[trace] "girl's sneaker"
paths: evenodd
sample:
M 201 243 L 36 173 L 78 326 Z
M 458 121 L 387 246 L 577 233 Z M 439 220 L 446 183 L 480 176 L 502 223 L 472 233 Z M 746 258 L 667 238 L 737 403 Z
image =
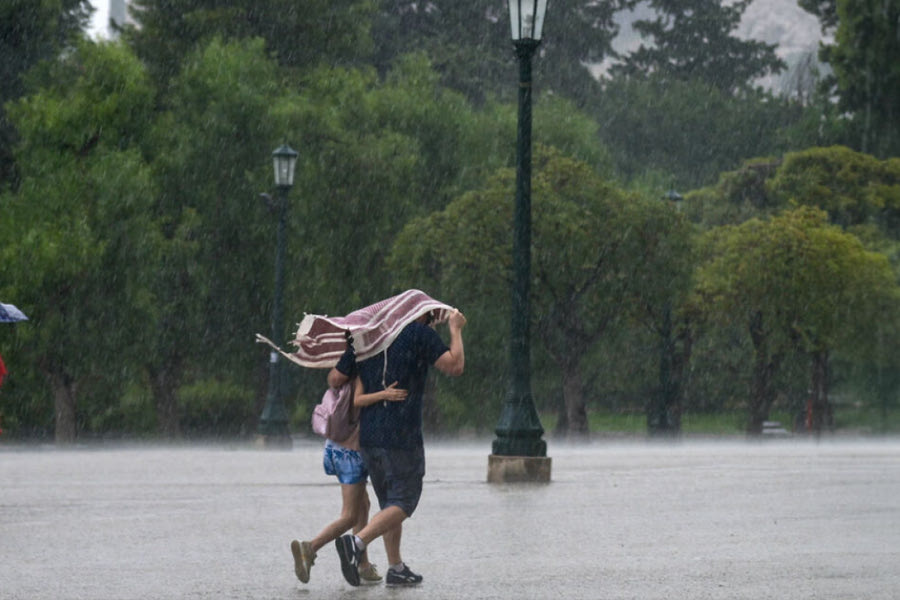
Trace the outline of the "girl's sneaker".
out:
M 291 549 L 295 563 L 295 573 L 299 580 L 304 583 L 308 583 L 311 567 L 314 563 L 316 557 L 316 553 L 312 549 L 310 542 L 293 540 L 291 543 Z
M 366 584 L 372 584 L 380 582 L 384 579 L 377 571 L 376 565 L 370 563 L 365 567 L 359 568 L 359 574 L 361 583 Z

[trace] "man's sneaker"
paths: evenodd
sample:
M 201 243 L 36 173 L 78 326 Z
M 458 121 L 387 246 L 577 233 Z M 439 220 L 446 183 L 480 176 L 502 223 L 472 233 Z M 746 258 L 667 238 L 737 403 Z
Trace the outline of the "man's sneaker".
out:
M 309 579 L 311 566 L 313 565 L 316 557 L 316 553 L 312 549 L 310 542 L 293 540 L 291 543 L 291 549 L 295 563 L 295 573 L 299 580 L 304 583 L 308 583 Z
M 342 573 L 346 581 L 353 586 L 360 586 L 360 575 L 358 569 L 361 552 L 357 548 L 352 534 L 345 534 L 337 539 L 335 543 L 341 563 Z
M 362 584 L 373 584 L 382 581 L 383 577 L 379 574 L 375 565 L 371 563 L 368 566 L 358 569 L 360 580 Z
M 423 579 L 421 575 L 413 573 L 405 563 L 404 563 L 402 571 L 397 571 L 392 568 L 388 569 L 386 580 L 386 585 L 415 585 L 421 583 Z

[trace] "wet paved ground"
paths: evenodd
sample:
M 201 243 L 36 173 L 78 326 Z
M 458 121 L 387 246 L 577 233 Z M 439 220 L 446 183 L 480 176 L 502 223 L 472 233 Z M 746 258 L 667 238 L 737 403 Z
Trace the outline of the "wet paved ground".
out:
M 321 472 L 319 443 L 300 439 L 292 452 L 233 447 L 30 449 L 0 446 L 0 599 L 110 599 L 490 599 L 836 599 L 894 600 L 900 596 L 900 441 L 860 442 L 683 442 L 677 445 L 603 444 L 574 448 L 550 443 L 553 482 L 546 485 L 490 485 L 485 482 L 490 440 L 467 446 L 426 444 L 428 470 L 422 503 L 404 529 L 404 557 L 426 580 L 420 588 L 350 587 L 342 579 L 333 545 L 322 549 L 307 586 L 295 580 L 289 540 L 313 536 L 339 509 L 339 488 Z M 384 550 L 376 541 L 371 558 L 384 569 Z

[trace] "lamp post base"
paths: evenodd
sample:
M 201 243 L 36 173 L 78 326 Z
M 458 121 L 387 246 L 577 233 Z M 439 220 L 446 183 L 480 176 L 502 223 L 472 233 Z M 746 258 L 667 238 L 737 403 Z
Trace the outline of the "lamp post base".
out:
M 538 422 L 531 431 L 526 431 L 527 435 L 510 435 L 507 430 L 502 430 L 498 428 L 498 436 L 492 443 L 492 455 L 542 457 L 546 456 L 546 442 L 539 437 L 543 432 Z
M 487 479 L 487 483 L 550 483 L 552 458 L 548 457 L 522 456 L 510 456 L 491 454 L 489 457 Z

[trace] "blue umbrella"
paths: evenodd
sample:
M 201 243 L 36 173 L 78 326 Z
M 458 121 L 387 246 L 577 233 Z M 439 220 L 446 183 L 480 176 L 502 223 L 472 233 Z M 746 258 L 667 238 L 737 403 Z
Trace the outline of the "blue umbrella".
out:
M 24 313 L 15 306 L 11 304 L 0 303 L 0 323 L 10 323 L 27 320 L 29 319 Z

